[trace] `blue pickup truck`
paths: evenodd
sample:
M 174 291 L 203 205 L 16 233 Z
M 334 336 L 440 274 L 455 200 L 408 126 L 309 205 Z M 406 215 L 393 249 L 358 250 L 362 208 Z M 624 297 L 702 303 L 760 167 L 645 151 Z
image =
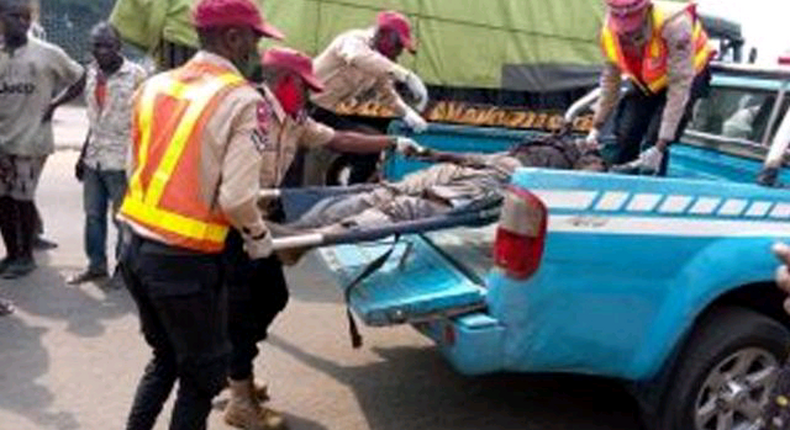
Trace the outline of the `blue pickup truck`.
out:
M 788 71 L 717 66 L 710 97 L 700 102 L 685 138 L 672 146 L 668 178 L 525 168 L 516 172 L 506 193 L 499 224 L 478 228 L 458 228 L 402 238 L 385 266 L 352 292 L 349 304 L 368 326 L 410 324 L 430 338 L 458 371 L 469 376 L 497 372 L 560 372 L 596 375 L 625 381 L 642 406 L 648 427 L 657 430 L 705 430 L 746 429 L 758 419 L 778 370 L 790 350 L 790 320 L 782 308 L 783 297 L 772 282 L 776 262 L 769 251 L 773 242 L 790 239 L 790 192 L 777 184 L 788 178 L 781 169 L 790 135 L 787 89 L 790 78 Z M 499 151 L 524 138 L 528 132 L 435 125 L 418 141 L 432 148 L 457 151 Z M 346 282 L 392 245 L 384 242 L 328 247 L 319 252 L 326 265 Z M 395 158 L 386 168 L 391 179 L 421 167 L 418 163 Z

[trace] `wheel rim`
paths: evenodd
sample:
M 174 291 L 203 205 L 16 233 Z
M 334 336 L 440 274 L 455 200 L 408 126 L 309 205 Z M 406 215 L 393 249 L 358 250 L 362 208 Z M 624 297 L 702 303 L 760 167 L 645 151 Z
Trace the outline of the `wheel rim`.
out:
M 713 367 L 700 390 L 695 405 L 695 414 L 696 430 L 745 430 L 750 428 L 761 415 L 763 407 L 767 404 L 770 392 L 774 385 L 779 368 L 777 359 L 773 354 L 761 348 L 745 348 L 733 354 Z

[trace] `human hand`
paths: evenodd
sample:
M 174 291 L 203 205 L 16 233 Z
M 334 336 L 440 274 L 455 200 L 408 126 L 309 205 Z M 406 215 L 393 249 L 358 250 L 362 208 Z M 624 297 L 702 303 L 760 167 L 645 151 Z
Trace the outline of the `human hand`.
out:
M 395 137 L 395 150 L 406 157 L 424 156 L 430 151 L 412 139 L 405 137 L 397 136 L 399 137 Z
M 404 117 L 403 118 L 404 121 L 409 128 L 416 133 L 422 133 L 426 131 L 428 127 L 427 123 L 417 112 L 410 108 L 408 108 Z
M 775 278 L 776 283 L 779 288 L 786 293 L 790 294 L 790 247 L 782 243 L 778 243 L 774 245 L 772 249 L 774 253 L 780 261 L 781 265 L 777 268 Z M 784 308 L 787 313 L 790 314 L 790 297 L 784 301 Z
M 664 153 L 659 147 L 655 146 L 648 149 L 641 154 L 639 158 L 639 166 L 642 171 L 649 173 L 656 173 L 660 171 L 660 170 L 664 155 Z
M 599 144 L 600 131 L 596 128 L 592 128 L 582 143 L 582 147 L 581 149 L 585 152 L 596 151 L 600 150 L 600 142 Z
M 273 243 L 272 236 L 268 229 L 264 229 L 263 232 L 256 235 L 242 233 L 244 244 L 244 250 L 252 260 L 255 260 L 267 258 L 273 253 Z
M 86 166 L 82 157 L 80 157 L 75 164 L 74 173 L 75 174 L 75 178 L 80 182 L 84 181 L 85 169 Z

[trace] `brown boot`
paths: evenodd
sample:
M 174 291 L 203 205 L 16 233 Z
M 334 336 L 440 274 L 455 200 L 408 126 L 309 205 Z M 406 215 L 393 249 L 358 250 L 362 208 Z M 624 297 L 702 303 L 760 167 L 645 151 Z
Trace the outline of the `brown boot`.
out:
M 231 393 L 231 398 L 224 415 L 224 419 L 227 424 L 236 427 L 246 430 L 278 430 L 286 428 L 285 421 L 281 414 L 271 409 L 260 406 L 256 397 L 255 389 L 252 379 L 240 381 L 231 380 L 229 381 Z

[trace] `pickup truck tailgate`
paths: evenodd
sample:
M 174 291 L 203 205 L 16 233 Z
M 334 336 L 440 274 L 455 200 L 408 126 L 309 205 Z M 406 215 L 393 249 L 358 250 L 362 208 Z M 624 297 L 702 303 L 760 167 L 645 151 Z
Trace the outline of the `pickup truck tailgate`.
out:
M 374 273 L 353 289 L 350 295 L 350 306 L 367 325 L 382 326 L 422 321 L 465 313 L 485 307 L 485 289 L 456 266 L 426 239 L 418 235 L 401 237 L 390 257 L 381 269 Z M 377 242 L 336 246 L 319 250 L 319 255 L 329 270 L 335 273 L 344 289 L 374 260 L 388 251 L 392 246 L 392 240 Z

